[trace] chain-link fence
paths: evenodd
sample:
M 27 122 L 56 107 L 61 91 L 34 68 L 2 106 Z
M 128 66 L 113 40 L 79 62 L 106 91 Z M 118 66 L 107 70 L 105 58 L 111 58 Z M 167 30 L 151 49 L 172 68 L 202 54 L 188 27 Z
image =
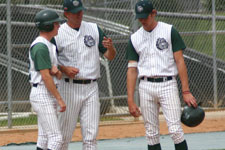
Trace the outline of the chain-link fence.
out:
M 190 88 L 197 100 L 202 102 L 205 109 L 219 109 L 225 107 L 225 54 L 224 49 L 225 25 L 224 0 L 167 0 L 152 0 L 158 12 L 157 16 L 157 20 L 166 22 L 172 24 L 181 34 L 186 44 L 187 48 L 184 53 L 185 59 L 188 69 L 190 84 Z M 7 127 L 36 124 L 36 117 L 31 108 L 29 101 L 30 85 L 28 81 L 28 56 L 29 46 L 38 34 L 33 22 L 35 14 L 42 9 L 48 8 L 56 10 L 63 17 L 62 4 L 63 0 L 0 0 L 0 86 L 0 127 Z M 101 116 L 102 120 L 111 117 L 125 115 L 129 116 L 126 99 L 126 80 L 127 62 L 125 58 L 126 47 L 130 34 L 137 30 L 141 26 L 134 18 L 134 6 L 137 0 L 82 0 L 86 9 L 84 13 L 84 20 L 97 23 L 108 36 L 112 38 L 117 50 L 117 55 L 115 59 L 109 62 L 101 57 L 101 78 L 99 81 L 99 86 L 101 106 Z M 182 85 L 178 79 L 179 87 Z M 137 91 L 135 96 L 138 98 Z

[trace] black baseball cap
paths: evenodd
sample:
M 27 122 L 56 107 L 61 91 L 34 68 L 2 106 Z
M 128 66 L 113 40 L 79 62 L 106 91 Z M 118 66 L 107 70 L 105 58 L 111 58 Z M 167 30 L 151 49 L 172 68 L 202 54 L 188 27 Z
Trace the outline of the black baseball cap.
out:
M 149 0 L 140 0 L 136 3 L 135 7 L 136 19 L 143 18 L 147 18 L 154 8 L 152 2 Z
M 64 11 L 67 12 L 76 13 L 82 10 L 85 10 L 85 8 L 84 8 L 82 3 L 81 0 L 64 0 L 63 7 Z

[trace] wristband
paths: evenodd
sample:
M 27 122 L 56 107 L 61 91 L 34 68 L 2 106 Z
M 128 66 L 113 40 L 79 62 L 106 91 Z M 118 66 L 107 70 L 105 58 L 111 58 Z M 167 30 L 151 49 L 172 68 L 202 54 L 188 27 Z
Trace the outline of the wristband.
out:
M 137 62 L 129 62 L 128 64 L 128 68 L 133 67 L 137 68 L 138 64 Z
M 182 94 L 190 94 L 192 92 L 188 91 L 183 91 Z

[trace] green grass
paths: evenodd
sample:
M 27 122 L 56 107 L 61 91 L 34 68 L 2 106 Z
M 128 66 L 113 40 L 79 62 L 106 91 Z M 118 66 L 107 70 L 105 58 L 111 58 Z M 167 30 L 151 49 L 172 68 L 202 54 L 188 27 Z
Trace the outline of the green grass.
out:
M 15 126 L 31 125 L 36 125 L 37 123 L 37 116 L 35 115 L 31 115 L 28 117 L 20 118 L 16 118 L 12 120 L 12 125 Z M 121 118 L 117 117 L 102 117 L 101 116 L 100 121 L 117 121 L 122 120 Z M 8 126 L 8 120 L 3 120 L 5 121 L 0 121 L 0 127 L 3 127 Z M 79 120 L 78 121 L 79 123 Z
M 31 125 L 33 125 L 37 124 L 37 116 L 35 115 L 31 115 L 28 117 L 20 118 L 16 118 L 12 119 L 12 125 L 15 126 Z M 8 120 L 2 120 L 4 121 L 0 121 L 0 125 L 1 127 L 8 126 Z
M 102 117 L 101 116 L 100 121 L 119 121 L 122 120 L 120 121 L 124 120 L 118 117 Z

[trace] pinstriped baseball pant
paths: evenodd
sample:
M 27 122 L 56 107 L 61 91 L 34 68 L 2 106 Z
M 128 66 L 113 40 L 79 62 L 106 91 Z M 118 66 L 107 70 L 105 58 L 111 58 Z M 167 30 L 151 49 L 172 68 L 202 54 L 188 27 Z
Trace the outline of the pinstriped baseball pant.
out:
M 70 82 L 66 82 L 62 79 L 59 86 L 59 90 L 61 95 L 65 101 L 65 102 L 67 106 L 67 110 L 64 112 L 60 114 L 59 121 L 61 126 L 63 137 L 63 143 L 62 150 L 67 150 L 72 137 L 75 130 L 78 118 L 79 118 L 82 132 L 83 142 L 83 150 L 97 150 L 97 144 L 96 139 L 98 131 L 99 120 L 100 116 L 100 107 L 98 90 L 98 86 L 97 82 L 93 82 L 89 84 L 78 84 Z
M 57 113 L 57 102 L 55 98 L 48 92 L 45 86 L 46 85 L 40 85 L 40 84 L 36 87 L 32 87 L 30 97 L 30 101 L 32 106 L 38 117 L 38 135 L 37 146 L 45 150 L 49 149 L 54 150 L 61 150 L 62 142 L 62 136 L 58 122 Z
M 160 143 L 159 120 L 159 108 L 161 107 L 168 126 L 169 132 L 171 136 L 171 137 L 175 144 L 182 142 L 184 139 L 183 135 L 184 135 L 181 125 L 180 119 L 181 113 L 180 99 L 179 98 L 177 83 L 176 79 L 174 78 L 173 80 L 162 82 L 151 82 L 143 80 L 140 81 L 139 88 L 140 100 L 141 110 L 144 121 L 144 123 L 146 131 L 146 137 L 149 145 L 154 145 Z

